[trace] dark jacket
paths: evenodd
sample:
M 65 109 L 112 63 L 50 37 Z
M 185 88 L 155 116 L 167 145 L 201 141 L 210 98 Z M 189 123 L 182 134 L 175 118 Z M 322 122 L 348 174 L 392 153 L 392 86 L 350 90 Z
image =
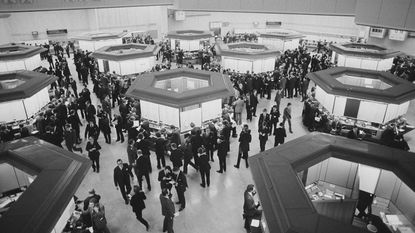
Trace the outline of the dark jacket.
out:
M 101 148 L 99 144 L 97 142 L 91 143 L 88 140 L 86 147 L 86 151 L 88 151 L 88 155 L 90 159 L 98 159 L 100 155 L 99 151 Z M 95 150 L 90 150 L 94 148 L 95 148 Z
M 150 161 L 149 157 L 145 155 L 141 155 L 141 156 L 137 158 L 135 167 L 136 171 L 136 173 L 147 174 L 150 172 L 151 168 L 149 165 L 150 165 Z
M 146 208 L 144 201 L 146 198 L 146 196 L 144 192 L 141 191 L 137 194 L 135 194 L 131 197 L 130 204 L 132 207 L 133 212 L 139 212 Z
M 220 158 L 225 158 L 227 154 L 227 146 L 225 141 L 220 142 L 217 146 L 217 156 Z
M 198 165 L 199 165 L 199 169 L 202 171 L 208 171 L 212 168 L 211 167 L 209 163 L 209 158 L 207 154 L 205 153 L 201 153 L 203 154 L 199 154 Z
M 178 149 L 174 150 L 171 150 L 170 160 L 172 161 L 173 165 L 173 167 L 181 167 L 183 165 L 182 161 L 184 157 L 184 155 L 182 151 Z
M 284 143 L 285 138 L 287 135 L 286 136 L 286 132 L 285 128 L 280 127 L 278 128 L 274 131 L 275 139 L 275 141 L 280 143 Z
M 177 183 L 176 188 L 178 190 L 184 192 L 188 186 L 186 178 L 183 172 L 180 171 L 178 175 L 173 174 L 172 177 L 173 175 L 173 180 Z
M 160 200 L 162 211 L 162 215 L 168 217 L 172 218 L 174 217 L 175 209 L 174 203 L 169 198 L 165 197 L 161 194 L 160 195 Z
M 91 136 L 96 139 L 98 137 L 100 130 L 97 125 L 90 126 L 90 124 L 88 124 L 85 129 L 85 138 L 89 138 Z
M 249 151 L 250 147 L 249 146 L 250 143 L 252 138 L 249 129 L 246 133 L 244 130 L 242 130 L 239 137 L 239 148 L 241 152 Z
M 155 142 L 155 151 L 157 155 L 163 155 L 166 149 L 166 147 L 167 141 L 163 138 L 159 137 L 161 138 L 157 138 Z
M 266 113 L 265 118 L 263 113 L 262 112 L 259 117 L 258 126 L 258 130 L 259 132 L 262 127 L 264 120 L 268 126 L 270 122 L 271 117 L 270 119 L 270 114 Z
M 130 178 L 129 176 L 133 177 L 133 173 L 132 173 L 130 168 L 127 163 L 124 163 L 122 169 L 118 166 L 117 165 L 114 169 L 113 179 L 114 177 L 114 182 L 115 186 L 119 186 L 123 185 L 131 183 L 130 182 Z

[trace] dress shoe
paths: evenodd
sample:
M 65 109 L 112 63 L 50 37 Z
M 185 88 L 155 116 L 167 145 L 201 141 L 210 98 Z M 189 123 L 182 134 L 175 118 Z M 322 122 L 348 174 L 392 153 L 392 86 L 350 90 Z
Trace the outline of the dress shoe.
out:
M 129 203 L 129 201 L 127 200 L 125 200 L 125 204 L 128 205 Z
M 293 133 L 293 131 L 290 131 L 290 133 Z
M 239 169 L 239 166 L 235 165 L 234 166 L 234 167 Z
M 200 184 L 201 187 L 205 188 L 205 184 Z
M 215 172 L 220 173 L 224 173 L 222 171 L 218 170 Z
M 151 186 L 150 187 L 149 185 L 148 190 L 151 191 Z
M 174 203 L 176 204 L 180 204 L 179 200 L 178 202 Z
M 181 207 L 179 210 L 179 212 L 185 209 L 183 208 L 185 207 Z

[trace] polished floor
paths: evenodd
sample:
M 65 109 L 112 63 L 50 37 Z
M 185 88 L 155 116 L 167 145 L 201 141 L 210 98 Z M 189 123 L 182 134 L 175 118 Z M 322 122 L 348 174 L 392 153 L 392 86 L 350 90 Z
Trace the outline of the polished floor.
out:
M 246 232 L 243 227 L 242 211 L 243 203 L 243 193 L 247 185 L 253 182 L 250 170 L 241 165 L 239 170 L 232 166 L 236 163 L 238 143 L 236 138 L 231 138 L 231 150 L 227 159 L 227 172 L 222 174 L 216 173 L 219 167 L 216 157 L 215 162 L 211 162 L 211 186 L 203 189 L 200 185 L 200 175 L 190 166 L 187 178 L 189 187 L 185 194 L 187 206 L 174 221 L 175 232 L 184 233 L 203 233 L 220 232 L 233 233 Z M 126 143 L 115 142 L 115 129 L 112 129 L 112 143 L 107 145 L 101 135 L 98 141 L 102 147 L 101 154 L 101 173 L 94 173 L 91 168 L 75 195 L 82 199 L 85 198 L 92 187 L 101 195 L 101 202 L 105 205 L 108 226 L 112 233 L 124 233 L 145 232 L 145 227 L 136 220 L 130 205 L 125 205 L 120 192 L 115 188 L 113 180 L 113 170 L 116 165 L 116 160 L 120 158 L 127 162 Z M 157 178 L 158 173 L 154 152 L 151 156 L 153 171 L 150 177 L 152 188 L 151 192 L 145 189 L 147 197 L 146 204 L 147 208 L 143 212 L 143 216 L 150 224 L 150 232 L 162 232 L 162 224 L 163 220 L 159 200 L 160 188 Z M 302 125 L 301 121 L 302 103 L 299 98 L 290 99 L 284 98 L 281 103 L 281 108 L 285 107 L 288 102 L 292 102 L 292 122 L 293 134 L 288 133 L 286 140 L 288 141 L 309 133 Z M 252 132 L 252 141 L 249 155 L 251 156 L 259 152 L 259 142 L 257 130 L 258 117 L 254 117 L 252 122 L 247 122 Z M 257 116 L 265 108 L 269 109 L 275 103 L 264 98 L 259 101 Z M 415 124 L 414 102 L 412 102 L 407 117 L 409 123 Z M 414 132 L 410 132 L 405 137 L 411 148 L 415 148 Z M 69 61 L 72 74 L 76 80 L 77 78 L 72 59 Z M 266 149 L 273 147 L 274 137 L 270 137 L 266 145 Z M 177 201 L 177 197 L 173 191 L 173 201 Z M 97 99 L 93 98 L 94 104 L 98 104 Z M 81 146 L 85 148 L 85 139 Z M 136 177 L 133 184 L 137 184 Z M 177 211 L 179 206 L 175 205 Z M 241 128 L 238 127 L 238 134 Z M 246 113 L 242 115 L 246 118 Z

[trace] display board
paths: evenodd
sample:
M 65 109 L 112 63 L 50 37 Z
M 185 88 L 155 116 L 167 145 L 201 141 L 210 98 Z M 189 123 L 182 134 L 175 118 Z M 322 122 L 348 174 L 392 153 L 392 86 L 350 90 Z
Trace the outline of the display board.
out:
M 217 100 L 208 101 L 201 104 L 202 108 L 202 122 L 220 117 L 222 114 L 222 101 L 221 99 L 217 99 Z
M 41 90 L 37 93 L 30 97 L 23 100 L 24 105 L 26 109 L 27 115 L 29 117 L 33 116 L 34 115 L 38 112 L 45 106 L 50 102 L 49 95 L 48 91 L 49 87 L 45 87 L 45 88 Z
M 0 114 L 0 122 L 10 122 L 15 120 L 19 120 L 26 119 L 26 115 L 23 104 L 22 100 L 16 100 L 12 101 L 2 102 L 0 104 L 0 112 L 3 113 L 8 113 L 6 114 Z
M 373 70 L 377 70 L 378 68 L 379 61 L 374 59 L 366 58 L 367 59 L 362 59 L 360 68 L 368 69 Z
M 321 104 L 325 108 L 330 112 L 332 112 L 335 99 L 335 96 L 326 92 L 321 88 L 318 86 L 317 85 L 315 90 L 316 96 L 316 98 Z
M 186 111 L 180 112 L 180 127 L 182 132 L 185 131 L 189 130 L 191 129 L 190 125 L 192 122 L 197 126 L 201 127 L 202 123 L 202 119 L 201 116 L 202 112 L 201 108 L 197 108 Z
M 408 111 L 409 106 L 409 102 L 406 102 L 399 105 L 393 104 L 388 104 L 385 116 L 384 123 L 403 115 Z
M 391 68 L 393 64 L 393 58 L 388 58 L 390 59 L 384 59 L 379 61 L 378 65 L 377 70 L 381 71 L 385 71 L 391 69 Z
M 383 121 L 385 114 L 387 106 L 387 104 L 382 103 L 365 101 L 361 101 L 360 104 L 359 110 L 357 116 L 358 119 L 365 120 L 370 122 L 383 123 Z
M 237 60 L 237 71 L 241 72 L 242 73 L 246 73 L 248 71 L 252 72 L 252 61 L 244 60 Z
M 115 72 L 117 74 L 121 74 L 121 68 L 119 63 L 118 62 L 114 62 L 110 61 L 112 62 L 108 62 L 109 66 L 109 72 L 111 73 Z
M 359 190 L 361 190 L 369 193 L 374 194 L 378 181 L 381 169 L 377 168 L 376 168 L 360 164 L 359 165 L 358 169 L 359 181 Z
M 361 68 L 361 59 L 352 57 L 347 56 L 349 57 L 346 57 L 345 64 L 346 67 L 359 68 Z
M 343 116 L 346 103 L 346 97 L 340 96 L 336 96 L 335 99 L 333 114 L 337 116 Z
M 347 98 L 346 102 L 343 116 L 351 117 L 353 118 L 357 118 L 361 101 L 357 99 Z
M 173 125 L 177 127 L 181 126 L 180 125 L 180 117 L 179 119 L 180 113 L 178 108 L 174 108 L 164 105 L 159 104 L 158 106 L 159 108 L 159 118 L 160 122 L 161 122 L 168 125 Z
M 159 122 L 159 111 L 158 104 L 157 104 L 142 100 L 140 100 L 140 105 L 142 117 L 143 118 L 154 121 Z

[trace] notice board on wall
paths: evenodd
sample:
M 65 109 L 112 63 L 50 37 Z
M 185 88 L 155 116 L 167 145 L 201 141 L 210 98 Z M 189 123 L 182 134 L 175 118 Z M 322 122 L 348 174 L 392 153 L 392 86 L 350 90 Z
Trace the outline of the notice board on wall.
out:
M 359 110 L 361 100 L 355 99 L 347 98 L 345 107 L 344 114 L 343 115 L 348 117 L 357 118 Z

